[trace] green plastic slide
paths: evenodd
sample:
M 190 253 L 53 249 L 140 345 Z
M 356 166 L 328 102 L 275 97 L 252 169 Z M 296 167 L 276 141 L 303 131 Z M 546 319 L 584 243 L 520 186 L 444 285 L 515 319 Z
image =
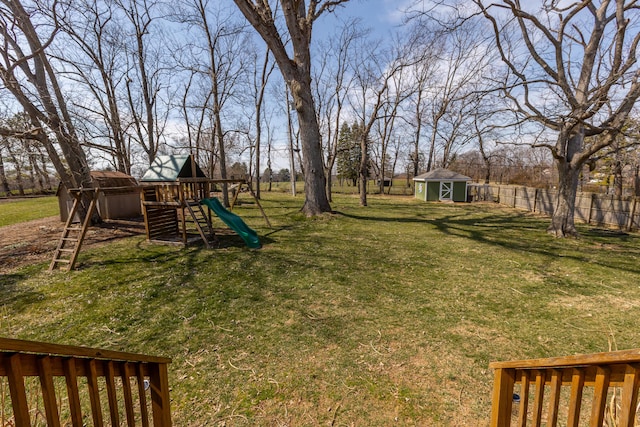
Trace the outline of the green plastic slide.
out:
M 214 197 L 201 200 L 201 204 L 208 206 L 224 223 L 241 237 L 249 248 L 257 249 L 261 247 L 261 244 L 257 234 L 254 230 L 247 226 L 245 222 L 237 215 L 227 210 L 218 199 Z

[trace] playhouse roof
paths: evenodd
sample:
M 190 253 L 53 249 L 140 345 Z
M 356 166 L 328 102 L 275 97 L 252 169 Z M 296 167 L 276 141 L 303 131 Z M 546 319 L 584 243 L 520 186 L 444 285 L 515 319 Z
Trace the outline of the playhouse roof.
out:
M 471 181 L 470 177 L 442 168 L 438 168 L 426 173 L 417 176 L 412 179 L 415 181 Z
M 206 178 L 206 176 L 199 166 L 194 161 L 195 169 L 195 175 L 192 170 L 192 166 L 191 155 L 162 155 L 156 157 L 154 161 L 140 180 L 142 182 L 170 182 L 177 181 L 178 178 L 192 178 L 190 177 Z

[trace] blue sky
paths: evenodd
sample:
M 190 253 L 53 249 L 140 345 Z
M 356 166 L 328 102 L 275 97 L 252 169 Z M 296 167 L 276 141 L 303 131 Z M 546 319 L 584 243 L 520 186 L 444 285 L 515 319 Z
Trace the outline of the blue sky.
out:
M 335 14 L 325 14 L 314 24 L 314 37 L 323 38 L 332 34 L 332 29 L 336 27 L 341 20 L 343 21 L 356 17 L 362 19 L 362 26 L 370 28 L 381 37 L 385 36 L 395 26 L 401 24 L 402 17 L 400 11 L 403 6 L 410 2 L 406 0 L 352 0 L 337 8 Z

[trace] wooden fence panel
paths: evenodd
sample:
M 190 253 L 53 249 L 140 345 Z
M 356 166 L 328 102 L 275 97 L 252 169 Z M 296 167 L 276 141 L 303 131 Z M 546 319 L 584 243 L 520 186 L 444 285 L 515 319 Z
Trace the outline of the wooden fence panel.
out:
M 618 199 L 613 196 L 586 192 L 578 192 L 576 196 L 575 215 L 575 221 L 623 229 L 631 231 L 640 229 L 640 208 L 638 207 L 640 198 Z M 518 186 L 509 186 L 488 184 L 484 185 L 471 187 L 475 193 L 471 195 L 471 201 L 491 201 L 515 208 L 544 214 L 549 216 L 553 214 L 558 191 L 550 189 L 540 189 Z

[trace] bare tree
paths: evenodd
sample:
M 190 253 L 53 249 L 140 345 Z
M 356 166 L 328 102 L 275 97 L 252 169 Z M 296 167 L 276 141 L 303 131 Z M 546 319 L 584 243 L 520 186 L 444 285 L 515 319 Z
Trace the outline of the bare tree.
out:
M 275 64 L 270 58 L 269 50 L 265 50 L 264 58 L 260 67 L 256 57 L 253 81 L 253 96 L 255 108 L 255 140 L 256 188 L 256 197 L 260 199 L 260 164 L 263 117 L 262 111 L 264 102 L 265 91 L 270 77 L 275 68 Z M 268 167 L 271 171 L 271 157 L 270 155 L 271 143 L 269 139 L 268 151 L 269 149 L 268 162 Z M 271 179 L 269 182 L 269 191 L 271 191 Z M 270 139 L 270 128 L 267 129 Z
M 38 13 L 39 9 L 26 10 L 20 1 L 12 0 L 0 0 L 0 80 L 25 111 L 29 119 L 31 131 L 21 133 L 26 137 L 37 140 L 42 144 L 58 173 L 63 184 L 69 188 L 92 188 L 92 181 L 86 155 L 81 145 L 67 106 L 67 101 L 50 58 L 47 54 L 47 49 L 60 29 L 57 21 L 53 21 L 51 31 L 42 40 L 32 20 Z M 87 195 L 78 214 L 82 217 L 86 216 L 89 200 Z M 56 146 L 60 148 L 63 158 L 59 156 Z
M 238 96 L 235 92 L 241 80 L 247 73 L 246 47 L 248 43 L 248 35 L 245 30 L 246 25 L 227 9 L 214 2 L 207 0 L 192 0 L 187 4 L 183 4 L 177 15 L 179 21 L 188 25 L 189 29 L 195 29 L 203 36 L 195 40 L 183 61 L 189 72 L 197 72 L 201 86 L 195 88 L 199 98 L 206 101 L 205 105 L 211 120 L 210 126 L 212 141 L 220 171 L 220 178 L 227 179 L 228 146 L 233 139 L 229 132 L 233 130 L 225 119 L 226 104 Z M 229 198 L 226 183 L 222 183 L 222 196 L 224 205 L 229 206 Z M 202 114 L 197 122 L 200 129 L 202 122 Z
M 159 20 L 158 14 L 162 3 L 156 0 L 114 0 L 124 14 L 131 34 L 132 42 L 127 42 L 122 46 L 128 62 L 126 79 L 125 83 L 128 105 L 135 137 L 147 156 L 150 165 L 158 154 L 160 146 L 160 140 L 168 114 L 168 107 L 163 109 L 159 104 L 159 95 L 166 82 L 162 80 L 167 71 L 166 66 L 162 61 L 162 56 L 166 49 L 166 41 L 163 43 L 163 35 L 159 30 L 153 31 L 155 22 Z
M 474 22 L 469 21 L 453 30 L 449 29 L 441 29 L 436 39 L 440 46 L 444 46 L 436 55 L 437 59 L 436 68 L 426 91 L 426 101 L 428 105 L 429 152 L 427 163 L 427 172 L 437 166 L 446 168 L 452 157 L 459 148 L 469 141 L 468 127 L 470 108 L 470 98 L 474 97 L 477 83 L 482 77 L 481 72 L 490 60 L 484 40 Z M 440 153 L 440 161 L 437 160 Z
M 324 165 L 327 199 L 332 202 L 332 176 L 337 157 L 339 131 L 343 118 L 343 109 L 349 91 L 352 85 L 353 75 L 348 73 L 350 66 L 349 61 L 354 54 L 355 42 L 364 37 L 368 32 L 362 29 L 358 20 L 350 19 L 342 24 L 339 32 L 339 36 L 330 38 L 327 44 L 323 44 L 319 47 L 318 64 L 313 81 L 319 123 L 324 137 L 322 141 L 325 155 Z
M 211 176 L 217 164 L 217 151 L 213 135 L 209 111 L 209 107 L 212 94 L 209 85 L 202 82 L 201 73 L 190 65 L 185 66 L 181 64 L 188 76 L 182 83 L 182 95 L 179 109 L 185 125 L 186 138 L 185 145 L 189 152 L 194 155 L 197 162 L 207 170 Z
M 413 85 L 407 84 L 406 80 L 409 75 L 401 69 L 391 76 L 391 89 L 388 94 L 386 102 L 382 106 L 380 110 L 381 119 L 377 121 L 377 126 L 378 144 L 380 152 L 380 157 L 379 190 L 380 194 L 384 193 L 385 180 L 389 172 L 388 165 L 394 170 L 397 159 L 398 150 L 396 150 L 395 161 L 389 162 L 389 154 L 390 148 L 394 141 L 399 144 L 399 137 L 395 137 L 396 121 L 400 111 L 401 104 L 410 96 L 413 91 Z M 391 179 L 393 176 L 393 170 L 391 170 Z
M 81 84 L 86 90 L 85 101 L 78 105 L 80 112 L 79 120 L 85 128 L 88 135 L 87 142 L 91 147 L 105 153 L 107 161 L 117 170 L 127 174 L 131 174 L 131 149 L 127 135 L 128 124 L 124 119 L 121 109 L 123 87 L 126 80 L 127 66 L 122 57 L 122 47 L 126 42 L 121 28 L 122 24 L 115 5 L 111 2 L 99 2 L 87 0 L 77 0 L 70 3 L 70 9 L 61 19 L 62 29 L 80 49 L 76 52 L 65 42 L 58 57 L 67 64 L 66 76 L 72 81 Z
M 285 83 L 285 101 L 284 108 L 287 118 L 287 134 L 289 146 L 288 149 L 289 153 L 290 175 L 291 192 L 294 197 L 297 195 L 296 182 L 295 153 L 297 145 L 294 145 L 294 126 L 289 107 L 290 103 L 290 98 L 289 87 Z
M 418 20 L 410 29 L 408 37 L 411 48 L 408 53 L 412 58 L 411 65 L 406 72 L 409 73 L 409 80 L 413 82 L 413 91 L 410 96 L 403 115 L 407 124 L 413 128 L 412 149 L 410 156 L 412 176 L 417 176 L 420 172 L 421 158 L 424 158 L 421 142 L 429 114 L 428 114 L 432 101 L 432 88 L 438 84 L 437 74 L 439 69 L 440 59 L 443 55 L 442 51 L 446 49 L 446 45 L 442 40 L 442 31 L 438 27 L 425 20 Z
M 374 125 L 380 118 L 384 107 L 391 99 L 390 91 L 395 90 L 393 83 L 398 74 L 402 73 L 407 64 L 404 52 L 396 46 L 393 50 L 385 53 L 386 57 L 369 45 L 359 48 L 362 56 L 353 62 L 354 86 L 349 101 L 359 122 L 360 130 L 358 134 L 360 142 L 359 192 L 361 206 L 367 206 L 367 189 L 368 173 L 370 165 L 369 151 L 370 137 Z
M 640 69 L 637 63 L 637 47 L 640 40 L 637 15 L 640 7 L 635 0 L 598 1 L 586 0 L 566 4 L 548 0 L 524 7 L 519 0 L 507 0 L 497 3 L 473 0 L 493 29 L 495 44 L 509 73 L 509 80 L 502 87 L 502 93 L 522 119 L 539 124 L 557 135 L 555 144 L 539 144 L 549 149 L 554 158 L 559 177 L 557 201 L 548 231 L 558 237 L 577 235 L 574 221 L 575 201 L 580 172 L 583 166 L 593 155 L 614 142 L 640 94 Z
M 313 24 L 322 14 L 349 0 L 321 1 L 311 0 L 307 6 L 305 0 L 280 0 L 286 30 L 278 30 L 272 7 L 267 0 L 233 0 L 239 9 L 264 40 L 272 53 L 285 80 L 290 88 L 298 118 L 301 136 L 305 179 L 305 202 L 303 210 L 309 216 L 318 215 L 332 210 L 326 195 L 320 133 L 311 86 L 311 57 L 310 48 Z M 284 43 L 288 37 L 291 41 L 293 55 L 291 57 Z
M 0 185 L 3 191 L 6 196 L 11 196 L 11 191 L 5 170 L 5 162 L 3 152 L 5 148 L 6 142 L 6 137 L 0 137 Z

